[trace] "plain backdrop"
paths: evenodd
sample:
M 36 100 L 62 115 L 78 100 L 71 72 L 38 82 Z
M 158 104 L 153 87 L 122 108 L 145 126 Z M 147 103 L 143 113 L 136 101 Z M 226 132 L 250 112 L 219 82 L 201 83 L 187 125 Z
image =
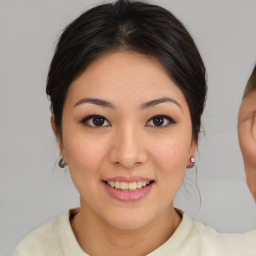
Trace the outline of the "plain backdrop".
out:
M 19 240 L 36 227 L 72 207 L 79 206 L 79 196 L 74 187 L 68 173 L 58 167 L 58 153 L 56 143 L 50 125 L 49 102 L 45 94 L 45 88 L 47 72 L 58 37 L 65 26 L 85 10 L 103 1 L 81 0 L 21 0 L 0 0 L 0 153 L 0 255 L 11 256 Z M 237 116 L 244 87 L 256 61 L 256 0 L 172 0 L 166 1 L 154 0 L 150 3 L 155 3 L 167 8 L 183 21 L 197 43 L 207 68 L 209 89 L 207 105 L 203 118 L 204 133 L 200 140 L 197 158 L 197 178 L 195 169 L 187 171 L 185 181 L 175 200 L 175 205 L 183 209 L 191 216 L 224 232 L 241 232 L 256 228 L 256 207 L 247 187 L 237 135 Z

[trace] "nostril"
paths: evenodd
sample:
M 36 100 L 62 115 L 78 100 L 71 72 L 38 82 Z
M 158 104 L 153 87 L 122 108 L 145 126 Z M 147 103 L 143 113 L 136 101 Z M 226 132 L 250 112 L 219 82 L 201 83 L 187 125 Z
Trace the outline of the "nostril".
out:
M 122 145 L 117 145 L 112 147 L 109 155 L 111 163 L 117 165 L 119 165 L 125 168 L 132 168 L 136 166 L 138 166 L 145 162 L 147 159 L 147 155 L 144 149 L 143 145 L 137 145 L 136 147 L 133 145 L 129 145 L 131 144 L 123 142 Z

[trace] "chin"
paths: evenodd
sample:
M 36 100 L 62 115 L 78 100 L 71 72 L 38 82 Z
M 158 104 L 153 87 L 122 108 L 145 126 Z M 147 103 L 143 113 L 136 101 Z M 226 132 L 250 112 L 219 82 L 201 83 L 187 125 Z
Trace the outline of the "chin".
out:
M 116 220 L 110 223 L 109 223 L 113 228 L 123 230 L 136 230 L 141 228 L 147 225 L 149 223 L 144 220 L 143 221 L 139 220 L 135 220 L 129 219 L 131 220 L 126 219 L 128 220 L 116 221 Z
M 125 213 L 120 214 L 114 213 L 112 213 L 111 216 L 107 216 L 110 218 L 105 218 L 105 220 L 108 224 L 114 228 L 124 230 L 132 230 L 139 229 L 145 226 L 152 221 L 153 217 L 151 218 L 146 214 L 140 214 L 135 212 L 131 213 L 132 212 L 127 212 Z

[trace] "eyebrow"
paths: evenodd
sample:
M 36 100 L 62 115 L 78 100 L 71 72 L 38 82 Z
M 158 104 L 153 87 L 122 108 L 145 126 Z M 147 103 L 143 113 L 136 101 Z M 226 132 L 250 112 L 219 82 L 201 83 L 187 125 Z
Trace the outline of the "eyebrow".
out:
M 249 114 L 248 114 L 244 117 L 242 119 L 238 119 L 238 122 L 243 122 L 248 120 L 249 119 L 253 120 L 252 121 L 252 125 L 256 119 L 256 109 L 254 110 L 249 112 Z
M 174 103 L 176 105 L 181 109 L 182 109 L 180 103 L 175 100 L 175 99 L 167 97 L 163 97 L 163 98 L 156 99 L 142 104 L 140 108 L 143 109 L 150 107 L 152 107 L 158 104 L 168 102 Z
M 75 107 L 84 103 L 89 103 L 101 106 L 110 108 L 115 109 L 115 106 L 111 103 L 107 101 L 101 99 L 93 98 L 83 98 L 77 102 L 74 106 Z M 180 103 L 175 100 L 175 99 L 167 97 L 164 97 L 143 103 L 140 107 L 140 109 L 144 109 L 147 108 L 152 107 L 161 103 L 169 102 L 173 103 L 179 107 L 181 109 L 182 109 Z
M 84 98 L 80 100 L 73 106 L 75 107 L 84 103 L 89 103 L 101 106 L 110 108 L 114 109 L 115 108 L 113 104 L 104 100 L 93 98 Z

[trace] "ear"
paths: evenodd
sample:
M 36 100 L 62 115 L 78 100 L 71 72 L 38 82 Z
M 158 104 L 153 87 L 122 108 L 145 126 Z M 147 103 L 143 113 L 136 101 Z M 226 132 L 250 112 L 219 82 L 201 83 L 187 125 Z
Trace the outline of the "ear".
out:
M 195 154 L 197 146 L 197 143 L 194 139 L 191 144 L 190 150 L 189 153 L 189 157 L 187 161 L 187 168 L 193 168 L 195 164 L 194 162 L 191 162 L 191 157 L 195 158 Z
M 57 133 L 56 128 L 54 115 L 51 115 L 50 122 L 51 120 L 51 126 L 54 133 L 57 139 Z
M 59 155 L 60 153 L 61 158 L 64 158 L 63 149 L 63 144 L 59 134 L 58 133 L 56 127 L 54 115 L 51 115 L 50 122 L 51 120 L 51 126 L 56 138 L 58 145 L 59 151 Z

